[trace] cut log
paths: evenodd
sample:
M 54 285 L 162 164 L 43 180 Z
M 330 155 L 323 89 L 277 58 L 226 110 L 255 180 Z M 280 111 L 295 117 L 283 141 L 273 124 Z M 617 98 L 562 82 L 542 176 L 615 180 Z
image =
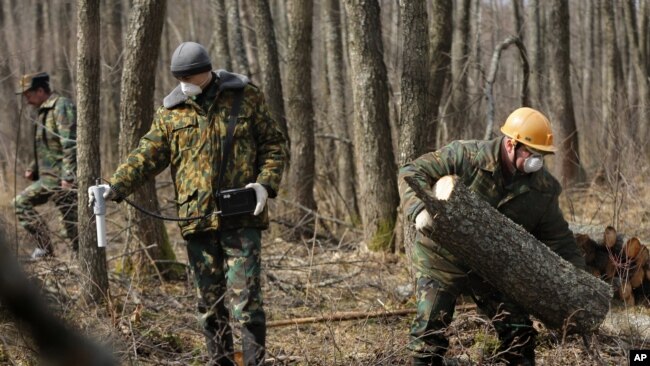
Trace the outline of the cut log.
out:
M 609 248 L 613 248 L 617 242 L 617 233 L 615 229 L 611 226 L 607 226 L 604 233 L 604 242 L 605 246 Z
M 577 268 L 559 256 L 521 227 L 510 220 L 463 185 L 457 176 L 447 176 L 438 180 L 434 188 L 434 197 L 430 196 L 413 178 L 405 177 L 406 181 L 423 203 L 433 219 L 433 227 L 431 238 L 458 258 L 463 258 L 468 266 L 550 328 L 563 329 L 572 333 L 586 333 L 598 329 L 609 309 L 612 290 L 608 284 Z
M 611 259 L 612 257 L 608 249 L 603 243 L 599 243 L 593 240 L 589 235 L 583 234 L 575 234 L 575 238 L 578 245 L 581 249 L 584 256 L 588 271 L 595 276 L 600 278 L 611 279 L 610 274 L 614 276 L 616 267 L 611 265 Z
M 588 270 L 593 274 L 611 283 L 615 291 L 626 306 L 633 306 L 639 297 L 645 297 L 643 288 L 644 282 L 650 280 L 649 273 L 649 267 L 650 253 L 648 249 L 637 237 L 633 237 L 624 242 L 624 235 L 618 234 L 613 227 L 609 226 L 605 229 L 601 242 L 597 242 L 588 235 L 579 233 L 575 234 L 576 242 L 582 250 Z
M 641 244 L 638 238 L 632 236 L 626 243 L 624 247 L 624 251 L 627 258 L 629 282 L 633 290 L 641 286 L 644 279 L 649 257 L 648 248 Z

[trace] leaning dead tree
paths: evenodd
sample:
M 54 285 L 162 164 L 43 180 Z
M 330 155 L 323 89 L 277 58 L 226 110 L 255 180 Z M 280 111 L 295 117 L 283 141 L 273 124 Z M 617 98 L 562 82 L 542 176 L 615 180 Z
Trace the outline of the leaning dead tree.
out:
M 510 36 L 496 46 L 492 56 L 491 63 L 486 83 L 485 93 L 488 103 L 487 123 L 485 132 L 484 139 L 491 139 L 493 126 L 494 126 L 494 104 L 493 87 L 498 69 L 498 64 L 502 51 L 514 44 L 519 50 L 522 63 L 523 73 L 523 80 L 521 92 L 521 107 L 530 106 L 528 91 L 528 82 L 530 74 L 526 48 L 518 36 Z
M 24 334 L 29 334 L 39 353 L 40 358 L 44 365 L 59 366 L 79 365 L 96 366 L 112 366 L 118 364 L 110 352 L 104 347 L 82 335 L 80 331 L 73 329 L 56 316 L 44 301 L 45 296 L 39 292 L 34 283 L 25 274 L 20 267 L 16 259 L 10 252 L 9 238 L 4 223 L 0 221 L 0 310 L 0 317 L 8 313 Z
M 559 256 L 521 227 L 500 213 L 463 185 L 456 176 L 444 176 L 433 186 L 434 196 L 430 196 L 413 178 L 407 176 L 406 180 L 433 218 L 432 238 L 455 256 L 464 260 L 468 266 L 550 328 L 565 329 L 570 332 L 583 333 L 594 331 L 599 327 L 608 312 L 612 291 L 609 285 L 574 266 Z

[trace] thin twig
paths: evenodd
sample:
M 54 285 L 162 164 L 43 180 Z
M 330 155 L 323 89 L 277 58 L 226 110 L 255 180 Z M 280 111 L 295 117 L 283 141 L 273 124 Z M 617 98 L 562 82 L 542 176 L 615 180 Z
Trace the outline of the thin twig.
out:
M 113 261 L 113 260 L 132 255 L 133 254 L 143 251 L 145 251 L 152 248 L 157 247 L 157 244 L 151 244 L 151 245 L 137 249 L 127 252 L 121 254 L 107 259 L 107 262 Z
M 294 206 L 299 208 L 302 210 L 311 214 L 316 218 L 321 219 L 319 220 L 329 221 L 348 227 L 353 231 L 359 233 L 363 233 L 363 231 L 359 229 L 355 228 L 355 226 L 350 223 L 343 221 L 339 219 L 327 216 L 320 215 L 315 211 L 300 204 L 293 201 L 286 200 L 281 198 L 278 199 L 286 204 Z

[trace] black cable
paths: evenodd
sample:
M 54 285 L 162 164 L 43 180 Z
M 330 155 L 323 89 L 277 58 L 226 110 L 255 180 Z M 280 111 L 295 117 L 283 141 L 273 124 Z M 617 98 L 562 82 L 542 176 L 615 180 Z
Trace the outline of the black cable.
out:
M 124 197 L 121 198 L 128 204 L 144 214 L 154 218 L 166 221 L 179 222 L 191 221 L 198 220 L 206 219 L 211 216 L 220 213 L 216 211 L 208 214 L 200 216 L 186 217 L 188 218 L 173 217 L 165 216 L 149 211 L 130 200 Z M 107 182 L 111 190 L 118 194 L 118 190 L 117 192 L 107 179 L 101 178 L 101 180 Z
M 139 211 L 147 215 L 161 220 L 177 222 L 181 222 L 199 220 L 205 219 L 217 213 L 217 212 L 210 213 L 202 216 L 197 216 L 184 218 L 176 217 L 170 217 L 161 215 L 148 211 L 126 198 L 122 198 L 125 202 Z

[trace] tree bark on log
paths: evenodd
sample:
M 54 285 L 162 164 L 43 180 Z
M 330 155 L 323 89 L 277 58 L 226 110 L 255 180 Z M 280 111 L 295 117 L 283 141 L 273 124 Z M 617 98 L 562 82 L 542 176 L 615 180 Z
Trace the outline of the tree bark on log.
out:
M 440 179 L 433 188 L 434 196 L 426 192 L 412 178 L 406 177 L 406 181 L 422 201 L 434 220 L 431 238 L 457 257 L 463 258 L 468 266 L 550 328 L 565 329 L 572 333 L 584 333 L 597 330 L 608 312 L 612 291 L 609 285 L 574 266 L 553 252 L 544 244 L 478 197 L 461 183 L 457 176 L 447 176 Z

